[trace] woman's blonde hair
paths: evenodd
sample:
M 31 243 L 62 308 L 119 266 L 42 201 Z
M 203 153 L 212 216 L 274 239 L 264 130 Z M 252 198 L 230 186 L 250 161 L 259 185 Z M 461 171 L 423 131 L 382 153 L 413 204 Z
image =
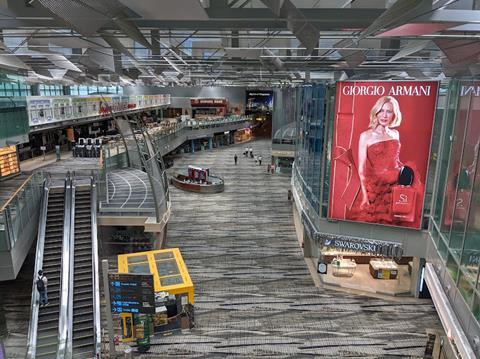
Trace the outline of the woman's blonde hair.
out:
M 377 120 L 376 116 L 383 106 L 383 105 L 387 103 L 391 103 L 393 107 L 394 117 L 392 121 L 388 127 L 392 128 L 397 127 L 401 124 L 402 118 L 402 114 L 401 114 L 398 101 L 392 96 L 384 96 L 379 98 L 375 104 L 372 108 L 370 114 L 370 122 L 369 127 L 374 129 L 377 125 Z

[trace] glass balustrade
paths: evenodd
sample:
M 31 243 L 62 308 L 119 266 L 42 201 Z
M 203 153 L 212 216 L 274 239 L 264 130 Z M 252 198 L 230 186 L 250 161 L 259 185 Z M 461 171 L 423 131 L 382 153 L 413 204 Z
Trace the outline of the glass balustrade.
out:
M 32 218 L 35 218 L 40 206 L 44 179 L 44 173 L 38 172 L 28 178 L 23 184 L 5 204 L 0 210 L 0 250 L 10 250 L 14 247 L 22 232 L 28 225 Z

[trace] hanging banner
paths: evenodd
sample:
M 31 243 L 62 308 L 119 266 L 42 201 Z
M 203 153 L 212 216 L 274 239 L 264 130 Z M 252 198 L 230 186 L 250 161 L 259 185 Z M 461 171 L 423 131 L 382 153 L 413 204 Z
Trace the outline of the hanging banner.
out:
M 330 181 L 329 218 L 415 228 L 420 228 L 424 198 L 425 184 L 438 87 L 438 81 L 349 81 L 337 83 L 333 146 L 332 151 L 332 167 Z

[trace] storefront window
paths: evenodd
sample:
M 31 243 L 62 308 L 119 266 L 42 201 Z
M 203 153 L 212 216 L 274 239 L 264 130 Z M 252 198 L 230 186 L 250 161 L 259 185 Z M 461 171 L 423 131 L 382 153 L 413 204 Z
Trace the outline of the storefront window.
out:
M 462 271 L 459 272 L 459 276 L 458 287 L 460 292 L 468 305 L 471 305 L 472 299 L 473 301 L 474 285 L 475 280 L 476 282 L 476 277 L 474 278 L 471 277 L 470 274 Z
M 295 165 L 297 170 L 297 174 L 302 178 L 303 192 L 309 203 L 316 212 L 320 213 L 321 164 L 324 139 L 324 117 L 325 95 L 325 87 L 322 85 L 308 85 L 298 89 L 296 117 L 298 140 L 296 148 L 296 160 Z
M 478 119 L 480 115 L 480 82 L 452 82 L 445 115 L 438 161 L 434 210 L 431 217 L 434 223 L 430 226 L 431 235 L 440 256 L 444 261 L 449 274 L 457 286 L 460 293 L 476 318 L 480 321 L 480 306 L 478 284 L 480 257 L 480 170 L 479 162 L 480 144 L 480 123 Z
M 455 122 L 455 118 L 458 98 L 458 82 L 453 80 L 450 84 L 442 124 L 443 122 L 443 134 L 440 145 L 440 149 L 438 152 L 438 161 L 439 161 L 437 173 L 441 174 L 445 174 L 447 171 L 451 147 L 450 135 L 453 131 L 453 126 Z M 433 218 L 437 223 L 441 223 L 440 219 L 443 211 L 445 198 L 444 193 L 445 193 L 446 175 L 438 176 L 437 189 L 435 197 L 435 204 L 433 214 Z

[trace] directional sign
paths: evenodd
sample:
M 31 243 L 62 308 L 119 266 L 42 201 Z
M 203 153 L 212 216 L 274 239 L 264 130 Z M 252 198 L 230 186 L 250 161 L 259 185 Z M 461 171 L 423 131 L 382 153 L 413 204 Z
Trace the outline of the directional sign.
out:
M 109 273 L 109 284 L 111 307 L 113 313 L 132 313 L 155 314 L 155 301 L 154 290 L 153 275 L 149 274 L 136 274 L 114 273 Z

